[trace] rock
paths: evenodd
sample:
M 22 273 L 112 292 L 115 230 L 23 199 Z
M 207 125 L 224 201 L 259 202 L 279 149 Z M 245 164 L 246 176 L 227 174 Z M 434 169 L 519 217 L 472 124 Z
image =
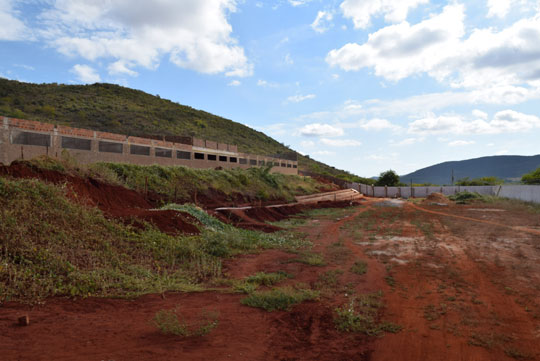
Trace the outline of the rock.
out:
M 18 318 L 18 322 L 20 326 L 28 326 L 30 322 L 29 316 L 28 315 L 24 315 L 24 316 Z

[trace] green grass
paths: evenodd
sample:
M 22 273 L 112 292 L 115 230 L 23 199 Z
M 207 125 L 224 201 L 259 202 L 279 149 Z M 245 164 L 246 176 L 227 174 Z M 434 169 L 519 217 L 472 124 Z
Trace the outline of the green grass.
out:
M 286 263 L 301 263 L 313 266 L 321 267 L 326 265 L 326 262 L 323 255 L 319 253 L 317 253 L 310 251 L 302 251 L 298 253 L 300 257 L 299 257 L 292 259 L 286 261 Z
M 368 266 L 366 262 L 361 260 L 358 260 L 352 265 L 350 271 L 356 274 L 360 275 L 364 275 L 367 271 Z
M 239 195 L 245 199 L 265 201 L 275 200 L 288 201 L 293 201 L 295 196 L 315 193 L 328 186 L 309 177 L 271 173 L 269 168 L 229 169 L 220 170 L 208 169 L 197 169 L 180 166 L 168 166 L 154 165 L 146 166 L 122 163 L 98 163 L 87 165 L 78 164 L 66 151 L 59 160 L 43 156 L 24 162 L 29 166 L 78 175 L 84 177 L 88 176 L 101 179 L 109 183 L 121 185 L 134 190 L 158 194 L 171 202 L 190 203 L 197 202 L 197 198 L 205 197 L 215 198 L 217 194 L 226 200 L 237 199 Z
M 244 280 L 248 283 L 259 285 L 267 286 L 271 286 L 285 279 L 293 277 L 291 275 L 283 271 L 278 271 L 280 272 L 271 273 L 259 272 L 251 276 L 249 276 Z
M 261 308 L 267 311 L 288 310 L 294 305 L 298 304 L 306 300 L 311 300 L 317 298 L 319 294 L 315 291 L 307 289 L 296 289 L 289 287 L 284 288 L 278 288 L 268 291 L 257 291 L 250 294 L 245 298 L 241 300 L 242 304 L 252 307 Z
M 303 239 L 284 232 L 270 234 L 228 227 L 204 228 L 199 236 L 170 236 L 161 232 L 148 223 L 142 230 L 105 217 L 100 210 L 75 204 L 66 197 L 67 189 L 35 180 L 11 180 L 0 176 L 0 302 L 14 300 L 32 303 L 39 302 L 50 296 L 75 296 L 130 297 L 146 293 L 158 293 L 168 290 L 196 291 L 205 289 L 205 283 L 220 277 L 223 258 L 238 254 L 273 248 L 288 250 L 296 250 L 310 244 Z M 216 225 L 218 221 L 209 218 L 205 222 Z M 197 210 L 199 217 L 203 220 L 203 214 Z
M 357 297 L 352 297 L 347 305 L 335 309 L 335 313 L 334 322 L 338 330 L 344 332 L 354 332 L 363 333 L 370 336 L 378 336 L 386 332 L 396 333 L 400 331 L 402 327 L 398 325 L 388 322 L 383 322 L 379 321 L 378 317 L 379 310 L 383 305 L 381 300 L 382 296 L 381 292 L 366 294 Z
M 184 316 L 179 313 L 177 309 L 172 310 L 161 310 L 157 312 L 152 320 L 154 324 L 163 334 L 168 335 L 182 336 L 186 337 L 193 336 L 204 336 L 211 332 L 214 328 L 218 326 L 218 318 L 219 314 L 215 312 L 203 312 L 198 321 L 192 324 L 189 324 L 185 321 Z

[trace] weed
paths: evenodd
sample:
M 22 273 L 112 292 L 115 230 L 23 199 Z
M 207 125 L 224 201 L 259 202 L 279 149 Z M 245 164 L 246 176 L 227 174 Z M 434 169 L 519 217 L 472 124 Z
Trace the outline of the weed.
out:
M 334 320 L 337 330 L 344 332 L 356 332 L 363 333 L 370 336 L 376 336 L 380 335 L 384 332 L 390 332 L 394 333 L 399 332 L 403 327 L 389 322 L 378 322 L 378 311 L 382 306 L 381 298 L 383 294 L 380 292 L 362 295 L 358 298 L 352 297 L 347 305 L 335 309 L 336 314 Z
M 275 273 L 258 272 L 254 275 L 250 276 L 246 278 L 246 282 L 252 284 L 268 286 L 271 286 L 287 278 L 292 278 L 291 275 L 283 271 L 279 271 Z
M 250 294 L 245 298 L 241 300 L 242 304 L 253 307 L 261 308 L 267 311 L 284 310 L 289 310 L 294 305 L 303 302 L 303 301 L 317 298 L 319 294 L 315 291 L 307 289 L 296 289 L 289 287 L 284 288 L 276 288 L 272 290 L 261 292 L 257 291 Z
M 172 310 L 161 310 L 156 313 L 153 319 L 154 324 L 163 334 L 181 336 L 204 336 L 211 332 L 218 324 L 218 318 L 219 314 L 216 312 L 207 312 L 203 313 L 199 321 L 191 325 L 187 323 L 182 315 L 178 313 L 177 309 Z
M 319 275 L 318 280 L 314 283 L 314 288 L 321 291 L 321 294 L 324 296 L 330 297 L 334 295 L 339 287 L 339 280 L 340 276 L 345 272 L 339 269 L 334 270 L 329 270 Z
M 303 251 L 305 252 L 300 252 L 299 256 L 301 257 L 292 259 L 285 261 L 287 263 L 301 263 L 306 264 L 312 266 L 316 266 L 321 267 L 326 265 L 324 258 L 321 254 L 309 251 Z
M 505 349 L 505 354 L 508 356 L 518 360 L 526 360 L 531 358 L 532 357 L 531 355 L 527 353 L 522 351 L 515 348 L 507 348 L 509 349 Z
M 354 273 L 359 275 L 363 275 L 367 272 L 367 268 L 368 266 L 366 262 L 361 260 L 358 260 L 352 265 L 350 271 Z

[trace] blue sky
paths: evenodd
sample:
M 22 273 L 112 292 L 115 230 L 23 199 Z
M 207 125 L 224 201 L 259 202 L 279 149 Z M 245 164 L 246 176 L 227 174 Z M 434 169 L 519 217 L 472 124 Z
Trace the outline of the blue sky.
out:
M 534 155 L 540 152 L 540 0 L 431 1 L 427 0 L 269 0 L 263 1 L 203 0 L 0 0 L 0 77 L 36 83 L 52 82 L 72 84 L 110 82 L 138 89 L 231 119 L 262 131 L 298 151 L 329 164 L 363 176 L 374 176 L 389 168 L 403 174 L 440 162 L 500 154 Z

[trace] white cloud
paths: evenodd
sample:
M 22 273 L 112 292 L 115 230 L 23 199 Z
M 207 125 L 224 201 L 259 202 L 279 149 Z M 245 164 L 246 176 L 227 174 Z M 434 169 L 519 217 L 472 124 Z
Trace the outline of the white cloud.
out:
M 308 124 L 300 129 L 300 134 L 306 136 L 316 136 L 329 137 L 342 136 L 344 133 L 343 129 L 328 124 L 314 123 L 312 124 Z
M 413 137 L 411 138 L 406 138 L 396 142 L 397 141 L 391 141 L 390 144 L 392 146 L 406 146 L 415 144 L 423 141 L 425 139 L 423 138 L 417 138 Z
M 393 124 L 387 120 L 385 119 L 379 119 L 375 118 L 361 123 L 360 128 L 364 129 L 370 131 L 368 130 L 380 131 L 386 129 L 392 130 L 396 130 L 400 128 L 399 126 Z
M 396 81 L 416 73 L 431 71 L 440 63 L 441 59 L 447 58 L 453 55 L 461 37 L 464 33 L 464 6 L 457 4 L 445 6 L 442 13 L 421 22 L 412 26 L 407 22 L 385 27 L 369 35 L 367 42 L 362 45 L 350 43 L 339 49 L 334 49 L 327 54 L 326 61 L 333 66 L 338 66 L 347 71 L 358 70 L 367 67 L 374 67 L 376 75 L 384 77 L 389 80 Z
M 302 147 L 307 148 L 311 148 L 315 146 L 315 142 L 311 141 L 301 141 L 300 144 Z
M 350 139 L 334 139 L 322 138 L 321 141 L 323 144 L 336 147 L 357 147 L 362 145 L 363 144 L 359 141 Z
M 269 82 L 265 80 L 259 79 L 257 82 L 257 86 L 264 87 L 276 88 L 279 87 L 279 84 L 274 82 Z
M 405 22 L 385 27 L 369 35 L 367 40 L 364 44 L 350 43 L 339 49 L 334 49 L 327 54 L 326 61 L 332 66 L 337 66 L 348 71 L 354 71 L 366 68 L 373 68 L 376 75 L 391 81 L 396 81 L 417 74 L 427 74 L 442 83 L 446 83 L 454 88 L 474 89 L 477 101 L 489 102 L 490 93 L 499 98 L 509 98 L 506 102 L 519 102 L 533 93 L 537 94 L 540 87 L 540 15 L 522 19 L 501 30 L 493 27 L 485 28 L 472 28 L 465 38 L 465 6 L 452 1 L 442 12 L 414 25 Z
M 317 15 L 311 26 L 313 30 L 319 33 L 323 33 L 330 29 L 331 25 L 332 26 L 331 22 L 333 18 L 333 17 L 332 13 L 325 11 L 318 11 Z
M 25 25 L 18 17 L 18 12 L 14 9 L 13 5 L 14 1 L 8 0 L 0 0 L 0 41 L 9 41 L 22 40 L 29 37 L 29 31 Z
M 283 63 L 287 65 L 293 65 L 294 63 L 293 59 L 291 58 L 290 54 L 286 54 L 283 60 Z
M 79 80 L 83 83 L 93 83 L 100 82 L 101 80 L 100 76 L 95 69 L 87 65 L 76 64 L 70 71 L 76 75 L 78 79 Z
M 521 132 L 528 131 L 535 128 L 540 128 L 540 118 L 534 115 L 529 115 L 511 110 L 504 110 L 496 113 L 491 121 L 480 119 L 467 120 L 466 118 L 460 115 L 448 115 L 436 116 L 432 114 L 420 119 L 415 120 L 409 124 L 408 132 L 414 134 L 496 134 L 506 132 Z
M 120 60 L 110 64 L 108 67 L 108 71 L 110 75 L 123 75 L 136 76 L 139 74 L 138 73 L 132 70 L 127 66 L 126 65 L 124 61 Z
M 228 86 L 240 86 L 241 84 L 242 83 L 238 80 L 234 80 L 230 82 L 229 81 Z
M 295 103 L 299 103 L 309 99 L 312 99 L 316 97 L 316 95 L 314 94 L 309 94 L 305 95 L 298 95 L 290 96 L 287 98 L 287 102 Z
M 475 142 L 473 141 L 457 140 L 455 141 L 449 142 L 448 145 L 452 147 L 461 146 L 463 146 L 475 144 Z
M 386 22 L 397 22 L 404 21 L 407 17 L 409 10 L 415 8 L 421 4 L 427 3 L 429 0 L 353 0 L 345 0 L 340 6 L 341 9 L 345 18 L 352 18 L 355 28 L 360 28 L 364 29 L 368 27 L 372 16 L 380 14 L 384 14 Z
M 108 1 L 104 0 L 54 0 L 51 8 L 40 15 L 44 27 L 39 34 L 62 54 L 81 57 L 90 61 L 101 59 L 112 59 L 125 67 L 122 73 L 129 74 L 128 67 L 140 66 L 151 69 L 157 67 L 163 56 L 168 56 L 170 61 L 180 67 L 208 74 L 223 73 L 228 76 L 250 76 L 254 67 L 248 62 L 243 49 L 232 36 L 232 27 L 228 21 L 228 15 L 236 10 L 236 2 L 232 0 L 210 0 L 206 1 L 190 0 L 181 1 L 169 0 L 158 0 L 139 2 L 135 5 L 129 0 Z
M 289 4 L 293 6 L 294 7 L 300 6 L 304 5 L 308 3 L 313 0 L 288 0 Z
M 488 119 L 488 115 L 487 113 L 477 109 L 476 109 L 472 111 L 472 115 L 477 118 L 480 119 L 486 120 Z
M 496 16 L 500 18 L 504 18 L 505 17 L 512 6 L 516 1 L 517 0 L 488 0 L 487 2 L 488 12 L 487 17 L 494 17 Z

